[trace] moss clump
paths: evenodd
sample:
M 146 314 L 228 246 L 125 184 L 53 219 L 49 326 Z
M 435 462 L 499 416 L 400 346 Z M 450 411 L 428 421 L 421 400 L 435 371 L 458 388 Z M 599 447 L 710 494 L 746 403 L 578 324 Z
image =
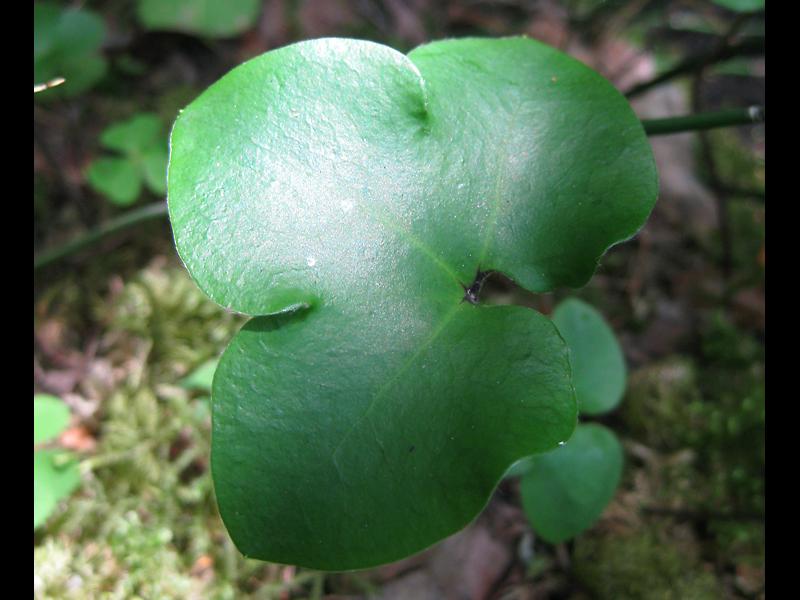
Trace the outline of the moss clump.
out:
M 156 264 L 137 274 L 116 294 L 112 302 L 104 302 L 98 305 L 97 320 L 105 321 L 112 336 L 116 333 L 130 339 L 137 338 L 149 346 L 147 359 L 156 380 L 173 383 L 204 361 L 219 355 L 238 327 L 244 322 L 245 318 L 225 311 L 208 299 L 191 280 L 183 269 Z
M 708 132 L 710 137 L 719 177 L 731 187 L 757 191 L 763 193 L 765 184 L 765 160 L 760 154 L 745 146 L 737 131 L 730 129 L 722 129 Z M 752 141 L 757 144 L 757 139 Z
M 582 537 L 576 541 L 574 557 L 574 572 L 578 581 L 598 599 L 623 599 L 681 600 L 690 598 L 694 600 L 716 599 L 721 596 L 718 583 L 713 574 L 707 571 L 682 548 L 660 539 L 651 531 L 616 537 Z
M 711 516 L 709 528 L 720 550 L 736 564 L 746 563 L 755 566 L 763 566 L 764 540 L 763 516 L 765 511 L 765 387 L 764 346 L 752 335 L 731 323 L 722 312 L 713 314 L 703 331 L 701 392 L 707 400 L 703 406 L 703 429 L 694 433 L 690 439 L 697 449 L 698 462 L 706 481 L 708 493 L 703 507 Z
M 697 380 L 696 369 L 692 361 L 684 357 L 676 356 L 644 367 L 632 373 L 629 379 L 627 396 L 621 406 L 621 415 L 632 436 L 652 448 L 665 451 L 680 449 L 686 445 L 688 432 L 697 429 L 700 424 L 700 415 L 702 411 L 702 399 Z
M 726 565 L 738 568 L 743 565 L 762 568 L 764 559 L 765 409 L 764 348 L 756 337 L 731 323 L 722 312 L 711 314 L 701 329 L 699 358 L 694 362 L 682 357 L 674 357 L 639 370 L 631 376 L 628 396 L 620 412 L 631 436 L 657 452 L 648 472 L 652 485 L 650 502 L 658 507 L 666 507 L 690 518 L 709 545 L 709 551 L 720 556 Z

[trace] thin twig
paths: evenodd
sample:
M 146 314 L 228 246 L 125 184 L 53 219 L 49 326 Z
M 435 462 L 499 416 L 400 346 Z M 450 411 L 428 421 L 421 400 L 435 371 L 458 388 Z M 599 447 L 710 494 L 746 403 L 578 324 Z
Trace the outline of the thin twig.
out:
M 749 57 L 763 55 L 765 48 L 765 41 L 763 37 L 748 39 L 737 44 L 726 45 L 722 48 L 703 55 L 688 57 L 674 67 L 650 80 L 636 85 L 624 94 L 630 99 L 636 97 L 651 89 L 681 76 L 690 75 L 711 65 L 737 57 Z
M 34 272 L 78 252 L 113 234 L 117 233 L 144 222 L 162 218 L 167 215 L 167 207 L 165 202 L 157 202 L 123 214 L 77 237 L 62 245 L 44 252 L 34 257 Z

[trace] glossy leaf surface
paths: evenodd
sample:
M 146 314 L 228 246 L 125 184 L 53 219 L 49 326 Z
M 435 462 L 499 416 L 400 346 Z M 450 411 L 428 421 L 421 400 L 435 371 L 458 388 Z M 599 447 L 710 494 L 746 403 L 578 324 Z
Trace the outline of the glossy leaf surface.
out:
M 546 454 L 530 458 L 527 473 L 522 477 L 521 486 L 523 506 L 534 530 L 541 538 L 551 543 L 563 542 L 577 535 L 595 523 L 613 497 L 621 477 L 623 462 L 622 448 L 614 433 L 599 424 L 579 424 L 571 439 L 564 445 Z
M 573 298 L 563 301 L 552 314 L 553 321 L 569 347 L 573 378 L 580 414 L 597 415 L 614 409 L 622 399 L 626 384 L 626 366 L 622 350 L 613 331 L 600 313 L 590 305 L 578 299 Z
M 652 155 L 641 126 L 623 97 L 595 72 L 551 48 L 522 37 L 498 40 L 453 40 L 425 45 L 405 56 L 381 45 L 353 40 L 317 39 L 270 52 L 232 71 L 184 110 L 173 128 L 169 175 L 169 210 L 178 251 L 198 285 L 223 307 L 257 316 L 241 329 L 222 358 L 214 379 L 212 468 L 221 514 L 237 546 L 248 556 L 330 570 L 361 568 L 397 559 L 426 547 L 467 524 L 485 504 L 497 481 L 517 458 L 551 449 L 571 434 L 577 419 L 566 346 L 549 319 L 522 307 L 476 305 L 463 300 L 478 271 L 498 270 L 532 291 L 585 283 L 608 246 L 637 232 L 655 201 L 656 178 Z
M 218 0 L 138 0 L 138 16 L 143 25 L 149 29 L 178 31 L 212 37 L 230 37 L 242 32 L 253 26 L 258 16 L 261 6 L 260 0 L 226 0 L 222 2 Z

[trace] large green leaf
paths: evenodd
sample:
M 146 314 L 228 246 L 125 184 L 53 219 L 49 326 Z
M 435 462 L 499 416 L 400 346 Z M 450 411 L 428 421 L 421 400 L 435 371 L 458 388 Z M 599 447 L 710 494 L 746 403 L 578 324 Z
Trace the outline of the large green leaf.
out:
M 581 300 L 573 298 L 564 301 L 555 310 L 552 317 L 554 322 L 570 349 L 570 353 L 574 384 L 580 412 L 584 414 L 593 415 L 601 414 L 614 409 L 620 402 L 624 393 L 626 384 L 626 368 L 623 353 L 613 331 L 599 312 Z
M 571 439 L 564 445 L 549 453 L 528 459 L 528 471 L 521 480 L 521 487 L 523 506 L 535 532 L 543 539 L 552 543 L 558 543 L 574 537 L 592 525 L 600 516 L 614 495 L 621 476 L 623 461 L 622 447 L 613 432 L 598 424 L 579 424 Z
M 237 546 L 248 556 L 324 569 L 352 569 L 383 563 L 424 548 L 468 523 L 486 502 L 497 481 L 517 458 L 548 450 L 569 437 L 577 419 L 567 349 L 550 320 L 522 307 L 476 305 L 478 271 L 497 270 L 535 292 L 586 283 L 605 249 L 637 232 L 653 206 L 657 186 L 653 158 L 642 128 L 624 98 L 595 72 L 560 52 L 523 37 L 498 40 L 452 40 L 424 45 L 406 56 L 371 42 L 329 39 L 305 42 L 267 53 L 230 72 L 182 112 L 173 129 L 168 181 L 170 215 L 178 251 L 198 285 L 222 306 L 254 316 L 224 353 L 214 379 L 212 468 L 221 514 Z
M 262 2 L 258 0 L 226 0 L 222 2 L 218 0 L 138 0 L 138 17 L 147 29 L 179 31 L 213 37 L 231 37 L 252 27 L 258 16 Z
M 34 84 L 45 83 L 57 77 L 63 77 L 66 81 L 61 85 L 35 95 L 43 99 L 74 96 L 91 87 L 106 73 L 106 61 L 98 54 L 105 34 L 105 27 L 101 18 L 90 11 L 62 7 L 53 3 L 34 3 Z
M 70 454 L 60 450 L 41 450 L 34 452 L 34 529 L 38 528 L 50 515 L 61 499 L 67 497 L 80 484 L 80 474 L 77 462 Z

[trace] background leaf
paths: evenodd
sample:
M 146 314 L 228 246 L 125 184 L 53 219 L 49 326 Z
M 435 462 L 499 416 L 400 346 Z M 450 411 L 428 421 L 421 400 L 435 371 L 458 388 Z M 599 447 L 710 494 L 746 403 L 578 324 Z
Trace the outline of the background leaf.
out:
M 571 439 L 564 445 L 546 454 L 530 458 L 530 469 L 521 481 L 521 490 L 524 509 L 536 533 L 543 539 L 551 543 L 558 543 L 574 537 L 589 527 L 598 519 L 616 491 L 622 473 L 623 459 L 622 448 L 614 433 L 599 424 L 579 424 Z
M 58 437 L 68 426 L 70 418 L 70 412 L 68 406 L 59 398 L 51 395 L 43 394 L 38 394 L 34 396 L 34 445 L 39 444 Z
M 573 372 L 573 379 L 580 413 L 590 415 L 598 415 L 614 409 L 622 399 L 626 384 L 626 368 L 623 353 L 614 333 L 601 314 L 588 304 L 575 298 L 571 298 L 560 303 L 551 317 L 570 349 L 570 360 Z
M 91 87 L 106 73 L 106 61 L 99 53 L 105 33 L 105 25 L 101 18 L 88 10 L 64 8 L 52 3 L 34 3 L 34 84 L 46 83 L 56 77 L 62 77 L 66 80 L 64 84 L 34 95 L 38 99 L 48 99 L 58 97 L 70 97 L 80 93 Z
M 164 125 L 159 116 L 151 113 L 140 113 L 127 120 L 113 125 L 104 130 L 101 136 L 101 143 L 107 148 L 118 151 L 124 154 L 135 154 L 140 155 L 154 147 L 166 147 L 166 142 L 164 134 Z
M 166 143 L 146 152 L 142 158 L 142 167 L 146 184 L 150 191 L 159 196 L 165 196 L 167 189 L 167 174 L 168 152 Z
M 747 12 L 765 9 L 765 0 L 713 0 L 714 3 L 734 11 L 741 12 Z
M 139 0 L 137 9 L 140 21 L 147 29 L 180 31 L 212 37 L 230 37 L 248 29 L 255 23 L 261 8 L 260 0 L 228 0 L 221 2 L 214 0 Z
M 90 185 L 96 190 L 104 195 L 115 204 L 126 206 L 134 203 L 141 193 L 141 176 L 135 165 L 128 158 L 100 158 L 93 162 L 87 172 L 87 178 Z
M 59 501 L 72 493 L 80 483 L 80 474 L 77 463 L 70 454 L 61 450 L 41 450 L 34 452 L 34 530 L 43 524 L 53 511 Z
M 205 362 L 181 381 L 180 385 L 187 389 L 194 390 L 211 391 L 213 379 L 219 360 L 215 358 Z

